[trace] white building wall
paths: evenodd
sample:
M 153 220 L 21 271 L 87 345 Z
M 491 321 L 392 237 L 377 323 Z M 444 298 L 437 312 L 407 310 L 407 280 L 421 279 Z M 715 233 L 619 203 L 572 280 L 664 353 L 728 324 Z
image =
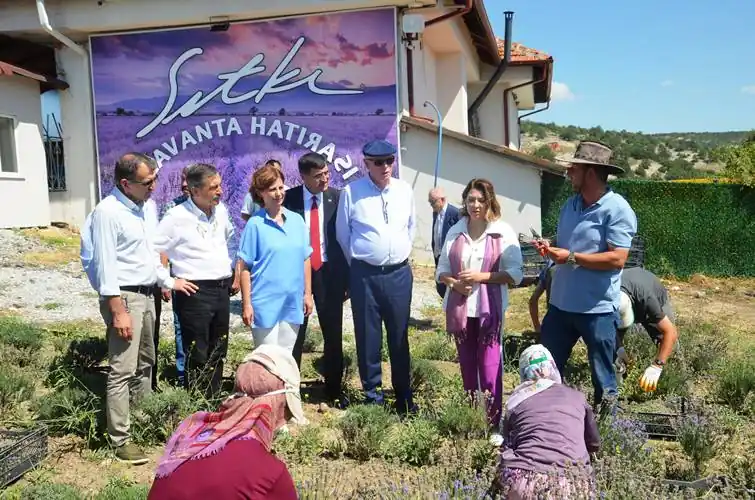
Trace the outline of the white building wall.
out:
M 414 92 L 414 107 L 415 115 L 427 118 L 433 120 L 437 120 L 437 116 L 433 108 L 424 106 L 425 101 L 429 101 L 437 105 L 436 59 L 436 55 L 434 51 L 427 46 L 422 50 L 412 50 L 413 62 Z M 402 87 L 406 87 L 407 78 L 401 78 Z
M 510 224 L 517 233 L 529 234 L 530 227 L 541 230 L 540 191 L 541 175 L 538 169 L 450 137 L 443 139 L 442 160 L 438 183 L 445 191 L 450 203 L 460 207 L 462 191 L 472 177 L 481 177 L 489 179 L 495 187 L 497 198 L 502 208 L 503 220 Z M 420 264 L 433 265 L 431 245 L 432 212 L 427 200 L 428 191 L 433 187 L 435 158 L 437 147 L 437 135 L 431 132 L 402 124 L 400 177 L 411 184 L 414 190 L 418 227 L 412 258 Z
M 506 92 L 506 98 L 508 102 L 507 107 L 507 115 L 505 119 L 508 121 L 508 144 L 503 144 L 512 149 L 519 150 L 521 146 L 519 120 L 518 122 L 519 109 L 514 96 L 514 92 Z M 502 109 L 500 116 L 504 116 Z M 501 102 L 503 102 L 503 97 L 501 94 Z
M 67 190 L 63 192 L 50 193 L 51 220 L 66 222 L 80 228 L 87 215 L 96 205 L 98 198 L 98 189 L 99 183 L 97 177 L 95 132 L 93 114 L 89 59 L 81 56 L 67 47 L 57 51 L 58 63 L 63 77 L 70 85 L 69 89 L 59 92 L 64 152 L 66 182 Z
M 50 224 L 50 210 L 49 206 L 45 149 L 42 136 L 42 115 L 39 83 L 33 80 L 17 76 L 2 76 L 0 80 L 0 115 L 16 119 L 14 137 L 17 172 L 0 172 L 0 199 L 3 203 L 4 209 L 0 211 L 0 228 L 15 228 L 45 226 Z
M 466 61 L 461 52 L 438 54 L 436 60 L 436 74 L 435 79 L 437 87 L 437 105 L 443 117 L 443 126 L 450 129 L 464 134 L 468 134 L 468 117 L 467 113 L 468 107 Z
M 503 84 L 499 82 L 488 95 L 482 106 L 479 107 L 477 112 L 480 128 L 481 138 L 492 143 L 500 145 L 504 145 L 504 129 Z M 484 87 L 484 82 L 475 84 L 470 87 L 471 102 L 481 93 Z

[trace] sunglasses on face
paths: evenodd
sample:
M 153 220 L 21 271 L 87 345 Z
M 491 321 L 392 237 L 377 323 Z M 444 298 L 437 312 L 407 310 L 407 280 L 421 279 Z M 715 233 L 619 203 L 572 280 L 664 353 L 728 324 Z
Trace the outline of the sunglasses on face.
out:
M 373 159 L 369 161 L 373 164 L 373 165 L 377 167 L 388 166 L 393 165 L 394 161 L 395 161 L 395 157 L 387 157 L 389 158 L 379 159 Z
M 150 187 L 156 183 L 158 179 L 159 178 L 156 174 L 154 178 L 143 181 L 127 180 L 131 184 L 139 185 L 145 187 Z

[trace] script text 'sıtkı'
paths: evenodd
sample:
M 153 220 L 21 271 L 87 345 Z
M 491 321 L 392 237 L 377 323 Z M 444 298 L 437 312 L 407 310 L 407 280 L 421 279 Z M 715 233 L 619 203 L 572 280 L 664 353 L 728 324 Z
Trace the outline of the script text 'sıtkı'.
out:
M 219 74 L 217 78 L 225 82 L 206 95 L 199 90 L 177 109 L 173 111 L 178 91 L 177 77 L 182 65 L 194 56 L 200 55 L 204 52 L 202 48 L 190 48 L 176 59 L 169 70 L 170 95 L 161 112 L 148 124 L 136 133 L 136 138 L 143 138 L 153 131 L 160 124 L 167 125 L 179 116 L 185 118 L 191 116 L 220 94 L 222 102 L 229 105 L 236 104 L 252 99 L 258 104 L 268 95 L 284 93 L 304 85 L 314 94 L 323 95 L 347 95 L 362 94 L 364 90 L 348 89 L 325 89 L 318 87 L 317 80 L 324 71 L 318 67 L 306 77 L 295 80 L 303 71 L 298 67 L 284 73 L 290 63 L 302 47 L 306 37 L 301 36 L 295 43 L 261 88 L 236 96 L 229 95 L 238 81 L 243 78 L 263 72 L 266 68 L 263 64 L 264 54 L 258 54 L 236 72 Z

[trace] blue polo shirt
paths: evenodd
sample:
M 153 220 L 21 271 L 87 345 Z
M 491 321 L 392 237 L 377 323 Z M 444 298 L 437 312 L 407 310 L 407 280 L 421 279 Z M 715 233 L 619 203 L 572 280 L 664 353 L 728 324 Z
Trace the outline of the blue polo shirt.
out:
M 637 230 L 637 221 L 635 213 L 627 201 L 609 188 L 605 195 L 589 207 L 585 207 L 582 196 L 578 194 L 569 198 L 561 210 L 557 232 L 557 246 L 579 253 L 598 253 L 607 251 L 609 246 L 630 249 L 632 239 Z M 552 278 L 550 303 L 561 310 L 569 312 L 598 314 L 617 311 L 619 302 L 621 270 L 593 270 L 568 264 L 558 265 Z
M 257 211 L 246 224 L 239 242 L 238 257 L 244 260 L 251 273 L 252 289 L 252 304 L 254 311 L 253 328 L 271 328 L 281 321 L 301 325 L 304 319 L 304 262 L 312 253 L 309 240 L 309 235 L 304 219 L 298 214 L 282 207 L 284 222 L 282 227 L 272 220 L 264 208 Z

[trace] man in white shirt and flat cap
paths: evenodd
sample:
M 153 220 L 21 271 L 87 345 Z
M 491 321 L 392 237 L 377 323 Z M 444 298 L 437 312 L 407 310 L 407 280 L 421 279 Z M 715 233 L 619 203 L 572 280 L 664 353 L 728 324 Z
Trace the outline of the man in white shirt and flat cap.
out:
M 364 145 L 363 154 L 368 175 L 347 185 L 341 193 L 336 224 L 336 236 L 350 265 L 350 290 L 360 376 L 368 404 L 383 404 L 381 360 L 383 322 L 386 329 L 391 368 L 392 385 L 395 392 L 396 408 L 400 414 L 415 412 L 410 383 L 410 356 L 408 340 L 408 330 L 413 284 L 413 277 L 409 259 L 416 230 L 415 203 L 412 187 L 405 181 L 392 177 L 397 150 L 394 145 L 384 140 L 376 140 Z

